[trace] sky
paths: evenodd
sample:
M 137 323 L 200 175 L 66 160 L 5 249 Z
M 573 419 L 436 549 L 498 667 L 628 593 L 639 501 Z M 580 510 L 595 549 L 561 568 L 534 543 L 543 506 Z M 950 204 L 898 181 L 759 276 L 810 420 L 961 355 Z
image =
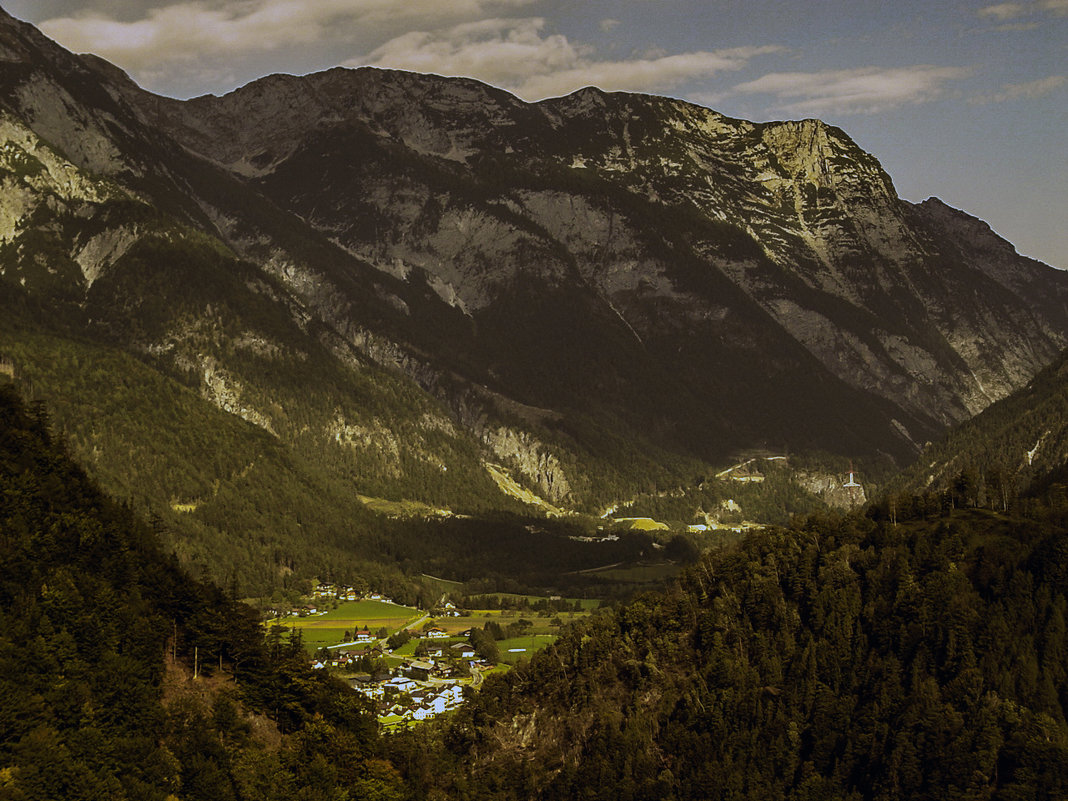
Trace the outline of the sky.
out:
M 995 3 L 964 0 L 453 0 L 0 0 L 5 11 L 30 22 L 71 51 L 96 53 L 121 67 L 146 89 L 179 98 L 224 93 L 270 73 L 303 74 L 337 66 L 378 66 L 477 78 L 533 101 L 590 86 L 684 98 L 731 116 L 757 121 L 815 117 L 840 127 L 882 162 L 902 197 L 916 202 L 933 196 L 981 218 L 1025 254 L 1068 270 L 1068 0 L 1027 0 Z

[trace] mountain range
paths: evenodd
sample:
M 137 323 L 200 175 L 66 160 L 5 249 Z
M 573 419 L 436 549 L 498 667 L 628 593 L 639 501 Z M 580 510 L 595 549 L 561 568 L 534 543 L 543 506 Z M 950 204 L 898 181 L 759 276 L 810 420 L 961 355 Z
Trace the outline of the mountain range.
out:
M 98 56 L 70 54 L 27 24 L 0 14 L 0 362 L 51 410 L 75 452 L 112 492 L 159 515 L 185 560 L 231 564 L 262 581 L 351 549 L 373 524 L 368 498 L 456 512 L 600 509 L 626 497 L 695 481 L 737 454 L 754 451 L 820 452 L 887 470 L 911 461 L 927 441 L 1023 386 L 1068 345 L 1068 275 L 1020 255 L 984 223 L 933 198 L 917 205 L 900 199 L 883 167 L 840 130 L 815 120 L 751 124 L 679 100 L 590 89 L 532 104 L 476 81 L 371 69 L 264 78 L 227 95 L 178 100 L 150 94 Z M 221 557 L 219 533 L 241 556 Z

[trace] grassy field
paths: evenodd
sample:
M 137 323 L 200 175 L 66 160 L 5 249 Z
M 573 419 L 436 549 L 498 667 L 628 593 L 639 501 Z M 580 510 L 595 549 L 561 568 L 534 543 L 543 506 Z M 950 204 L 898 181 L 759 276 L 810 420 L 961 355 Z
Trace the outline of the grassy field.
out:
M 318 615 L 301 618 L 287 618 L 280 623 L 288 628 L 300 628 L 306 647 L 311 651 L 343 642 L 345 632 L 352 634 L 366 627 L 373 633 L 384 627 L 391 633 L 422 617 L 421 610 L 380 601 L 341 602 L 337 609 Z
M 440 510 L 421 502 L 409 500 L 396 501 L 385 499 L 359 495 L 359 501 L 376 513 L 392 517 L 423 517 L 439 515 Z
M 420 641 L 415 639 L 411 639 L 406 643 L 392 652 L 394 656 L 403 657 L 414 657 L 415 648 Z
M 555 631 L 557 627 L 550 624 L 553 619 L 558 618 L 564 624 L 590 616 L 594 610 L 587 608 L 580 612 L 553 612 L 548 617 L 529 611 L 482 609 L 472 610 L 470 615 L 456 618 L 445 618 L 435 619 L 435 624 L 451 636 L 455 636 L 471 628 L 484 628 L 487 622 L 493 621 L 504 627 L 521 619 L 531 621 L 534 633 L 547 633 Z
M 524 598 L 532 604 L 544 600 L 548 600 L 545 596 L 527 595 L 523 595 L 511 593 L 495 592 L 490 592 L 489 595 L 501 598 L 517 599 Z M 583 609 L 588 611 L 597 609 L 601 603 L 601 599 L 592 599 L 564 598 L 564 600 L 573 605 L 578 600 L 581 604 Z
M 352 635 L 366 627 L 375 635 L 383 626 L 390 634 L 419 621 L 425 616 L 421 610 L 379 601 L 341 602 L 336 610 L 303 618 L 286 618 L 278 622 L 286 628 L 299 629 L 306 648 L 313 653 L 323 647 L 336 646 L 343 642 L 345 633 Z M 530 648 L 533 635 L 535 649 L 540 649 L 556 638 L 557 627 L 549 622 L 558 616 L 564 624 L 589 615 L 601 604 L 598 600 L 582 600 L 583 612 L 554 613 L 545 617 L 529 610 L 473 610 L 469 616 L 434 618 L 433 623 L 454 638 L 470 628 L 482 628 L 491 620 L 505 627 L 523 618 L 533 624 L 526 636 L 502 642 L 512 644 L 502 646 L 502 661 L 511 664 L 529 653 L 519 652 L 508 654 L 507 647 Z M 418 640 L 413 640 L 395 652 L 395 656 L 412 656 Z M 523 596 L 533 602 L 544 600 L 538 596 Z M 417 628 L 423 629 L 427 622 L 421 622 Z
M 340 626 L 344 628 L 361 628 L 365 626 L 374 629 L 382 626 L 398 628 L 408 621 L 420 617 L 422 613 L 417 609 L 398 605 L 382 601 L 365 600 L 340 603 L 337 609 L 331 610 L 323 614 L 297 619 L 298 625 L 309 628 L 318 627 Z
M 636 518 L 613 518 L 612 523 L 616 526 L 632 530 L 645 531 L 661 531 L 671 529 L 668 524 L 645 517 L 640 517 Z
M 531 654 L 546 647 L 557 639 L 556 635 L 546 634 L 539 634 L 501 640 L 497 642 L 500 654 L 499 663 L 513 665 L 522 659 L 529 659 Z M 525 649 L 521 651 L 513 651 L 509 649 Z

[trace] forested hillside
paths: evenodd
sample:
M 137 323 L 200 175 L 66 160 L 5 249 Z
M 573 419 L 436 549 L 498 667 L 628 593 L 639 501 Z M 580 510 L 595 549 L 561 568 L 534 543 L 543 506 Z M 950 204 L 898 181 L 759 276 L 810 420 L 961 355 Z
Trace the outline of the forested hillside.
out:
M 1068 505 L 1063 484 L 1052 484 L 1026 503 L 1028 517 L 950 508 L 937 493 L 896 512 L 896 522 L 875 508 L 866 517 L 814 518 L 794 527 L 750 535 L 737 549 L 711 554 L 670 593 L 639 598 L 612 616 L 592 619 L 508 675 L 488 681 L 480 694 L 441 732 L 440 764 L 423 758 L 408 769 L 414 788 L 441 787 L 452 797 L 507 799 L 901 799 L 1054 799 L 1068 794 L 1068 603 Z
M 215 587 L 192 579 L 161 551 L 155 533 L 122 506 L 102 496 L 67 456 L 64 445 L 53 440 L 40 407 L 26 409 L 9 386 L 0 388 L 0 796 L 8 801 L 47 799 L 184 799 L 401 798 L 399 779 L 388 764 L 375 758 L 375 723 L 357 696 L 340 683 L 312 673 L 299 640 L 285 645 L 276 637 L 266 639 L 252 610 L 232 601 Z
M 1068 350 L 1052 364 L 1043 370 L 1026 386 L 1004 399 L 992 405 L 974 418 L 949 431 L 937 442 L 928 446 L 914 463 L 892 482 L 893 490 L 908 491 L 955 489 L 973 494 L 973 499 L 998 508 L 1005 508 L 1016 494 L 1026 488 L 1033 479 L 1059 467 L 1068 461 Z
M 751 534 L 737 546 L 711 552 L 668 593 L 643 596 L 618 609 L 577 623 L 553 646 L 503 676 L 488 677 L 480 692 L 450 718 L 384 738 L 348 687 L 310 672 L 302 646 L 264 635 L 246 607 L 187 575 L 160 548 L 155 533 L 126 508 L 101 496 L 53 439 L 41 407 L 26 409 L 9 387 L 0 390 L 0 787 L 1 798 L 359 799 L 363 798 L 608 799 L 770 798 L 775 799 L 1057 799 L 1068 793 L 1068 495 L 1062 473 L 1053 473 L 1005 514 L 948 501 L 944 492 L 871 507 L 865 516 L 814 517 L 790 527 Z

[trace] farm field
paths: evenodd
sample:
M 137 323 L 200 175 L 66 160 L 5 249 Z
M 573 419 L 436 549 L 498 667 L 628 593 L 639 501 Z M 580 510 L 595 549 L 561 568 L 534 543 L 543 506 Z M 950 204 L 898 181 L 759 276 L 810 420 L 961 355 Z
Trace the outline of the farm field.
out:
M 342 642 L 346 631 L 352 634 L 366 627 L 373 633 L 384 626 L 390 633 L 420 619 L 424 614 L 419 610 L 386 602 L 366 600 L 340 603 L 337 609 L 318 615 L 301 618 L 287 618 L 278 622 L 283 626 L 300 630 L 306 647 L 313 652 L 321 647 L 336 645 Z
M 523 611 L 486 609 L 470 610 L 470 615 L 454 618 L 435 618 L 435 624 L 451 636 L 455 636 L 472 628 L 484 628 L 487 622 L 493 621 L 504 627 L 521 619 L 529 620 L 537 632 L 543 633 L 556 629 L 549 623 L 553 619 L 559 617 L 563 624 L 589 616 L 593 610 L 588 609 L 575 613 L 570 612 L 552 613 L 549 617 L 527 610 Z
M 501 640 L 497 642 L 500 655 L 499 664 L 513 665 L 523 659 L 529 659 L 533 653 L 546 647 L 556 640 L 558 636 L 551 634 L 535 634 Z M 513 651 L 509 649 L 524 649 L 521 651 Z
M 510 599 L 515 600 L 524 599 L 533 604 L 542 601 L 550 600 L 546 596 L 530 595 L 525 595 L 512 593 L 496 592 L 490 592 L 485 594 L 503 599 Z M 562 599 L 573 606 L 576 601 L 580 603 L 583 609 L 587 611 L 591 611 L 596 609 L 601 606 L 602 601 L 597 598 L 581 598 L 567 597 Z

